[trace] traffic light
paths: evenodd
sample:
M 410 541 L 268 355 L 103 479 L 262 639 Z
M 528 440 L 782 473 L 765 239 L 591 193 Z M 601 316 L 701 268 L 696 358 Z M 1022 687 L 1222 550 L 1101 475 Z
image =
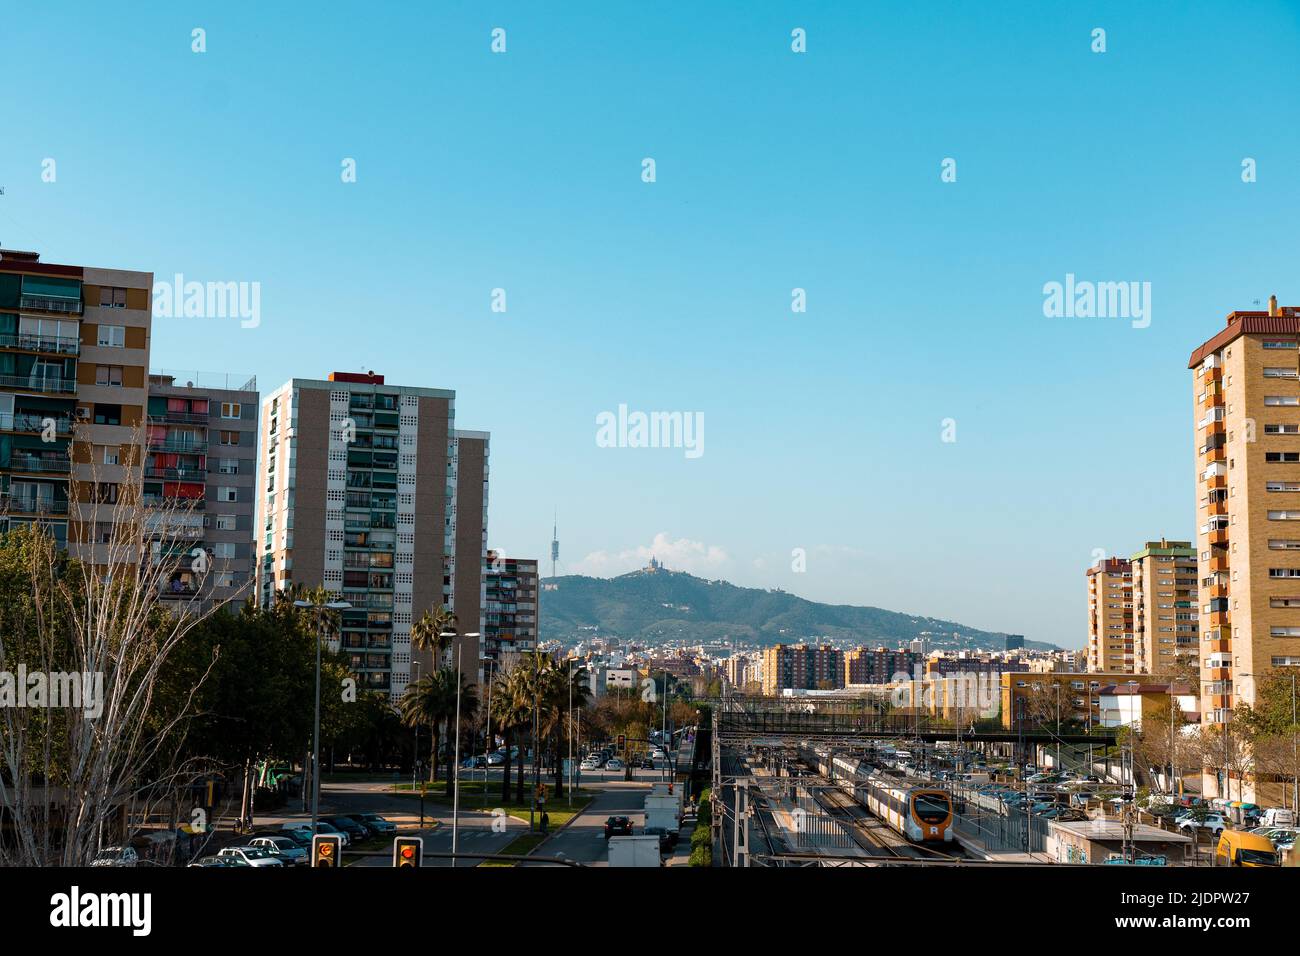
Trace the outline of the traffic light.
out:
M 338 868 L 341 864 L 341 837 L 337 834 L 317 834 L 313 835 L 312 844 L 312 868 Z
M 397 868 L 418 868 L 422 866 L 423 841 L 422 837 L 396 837 L 393 843 L 393 866 Z
M 617 749 L 621 752 L 626 749 L 626 734 L 619 734 L 617 737 Z

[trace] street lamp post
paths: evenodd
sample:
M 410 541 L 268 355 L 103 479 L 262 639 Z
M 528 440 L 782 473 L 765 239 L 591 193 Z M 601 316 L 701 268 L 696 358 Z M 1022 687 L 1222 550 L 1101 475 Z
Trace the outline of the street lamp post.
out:
M 456 706 L 452 777 L 453 801 L 452 852 L 451 866 L 455 868 L 458 843 L 459 770 L 459 744 L 461 705 L 461 662 L 463 642 L 456 640 Z M 479 638 L 479 632 L 468 632 L 460 636 L 455 632 L 441 632 L 440 637 L 449 639 L 466 638 Z
M 317 632 L 315 666 L 315 698 L 312 767 L 312 834 L 317 833 L 319 801 L 320 748 L 321 684 L 321 646 L 324 636 L 324 610 L 348 610 L 353 606 L 347 601 L 336 601 L 321 603 L 297 600 L 295 606 L 302 609 L 314 609 L 317 613 Z
M 568 672 L 569 717 L 568 728 L 568 763 L 567 786 L 569 807 L 572 808 L 573 798 L 573 783 L 572 779 L 573 769 L 573 659 L 570 657 Z
M 485 655 L 479 659 L 485 664 L 486 681 L 488 686 L 487 707 L 487 717 L 485 751 L 484 782 L 482 796 L 482 805 L 486 806 L 489 783 L 490 764 L 489 760 L 491 753 L 495 752 L 493 746 L 494 741 L 491 731 L 491 705 L 493 685 L 492 671 L 496 663 L 495 658 Z
M 539 722 L 539 672 L 535 665 L 533 676 L 534 702 L 534 719 L 532 749 L 532 757 L 534 776 L 534 782 L 533 797 L 530 803 L 530 832 L 536 832 L 535 818 L 538 810 L 538 793 L 540 785 Z

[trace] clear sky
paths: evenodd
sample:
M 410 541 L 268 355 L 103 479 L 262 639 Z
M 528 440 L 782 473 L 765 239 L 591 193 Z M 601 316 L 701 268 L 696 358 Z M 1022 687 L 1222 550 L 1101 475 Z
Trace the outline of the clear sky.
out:
M 0 42 L 7 92 L 0 105 L 0 241 L 55 261 L 153 271 L 157 277 L 261 283 L 261 325 L 245 329 L 232 319 L 156 319 L 154 367 L 255 373 L 264 392 L 289 378 L 374 368 L 396 383 L 456 389 L 458 426 L 492 431 L 491 545 L 545 561 L 558 508 L 563 570 L 612 575 L 642 565 L 652 549 L 668 566 L 825 600 L 924 613 L 1076 647 L 1084 642 L 1084 570 L 1098 549 L 1127 555 L 1148 538 L 1195 536 L 1190 353 L 1235 309 L 1299 302 L 1296 229 L 1300 210 L 1300 3 L 736 3 L 4 4 Z M 1073 273 L 1081 280 L 1151 282 L 1150 327 L 1121 318 L 1045 318 L 1043 286 Z M 619 408 L 702 414 L 705 452 L 597 446 L 596 416 Z M 792 288 L 806 289 L 807 312 L 791 312 Z M 791 51 L 793 29 L 805 29 L 807 53 Z M 1242 159 L 1255 159 L 1257 182 L 1242 182 Z M 492 312 L 492 289 L 505 289 L 507 312 Z M 495 27 L 506 30 L 506 52 L 490 50 Z M 940 181 L 944 159 L 956 160 L 956 182 Z M 206 53 L 192 52 L 194 28 L 206 30 Z M 356 183 L 341 181 L 344 159 L 356 160 Z M 656 182 L 643 182 L 642 159 L 654 158 Z M 1105 29 L 1105 53 L 1093 53 L 1093 28 Z M 794 548 L 806 551 L 806 571 L 792 571 Z

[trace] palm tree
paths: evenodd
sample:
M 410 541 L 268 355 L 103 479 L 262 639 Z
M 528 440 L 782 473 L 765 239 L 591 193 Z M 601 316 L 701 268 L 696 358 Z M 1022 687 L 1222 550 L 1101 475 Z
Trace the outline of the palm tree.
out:
M 438 729 L 443 708 L 440 699 L 441 692 L 434 675 L 430 674 L 409 685 L 399 701 L 399 709 L 403 722 L 410 727 L 430 726 L 432 735 L 434 759 L 430 763 L 430 782 L 436 781 L 437 765 L 436 757 L 439 737 Z M 418 761 L 418 752 L 414 757 Z
M 517 667 L 507 673 L 498 675 L 492 694 L 492 714 L 494 726 L 499 728 L 505 742 L 505 761 L 503 768 L 502 800 L 506 802 L 510 799 L 511 753 L 522 736 L 521 731 L 530 725 L 532 714 L 532 697 L 526 681 L 521 673 L 522 668 Z M 518 765 L 518 802 L 523 803 L 523 763 L 521 755 Z
M 434 669 L 440 667 L 444 661 L 440 660 L 455 638 L 442 636 L 454 632 L 456 625 L 456 617 L 443 605 L 438 605 L 432 611 L 426 610 L 411 628 L 411 637 L 412 645 L 415 650 L 432 652 L 434 656 Z
M 584 681 L 580 670 L 574 668 L 571 673 L 569 664 L 547 657 L 543 666 L 542 693 L 542 725 L 550 739 L 555 758 L 553 771 L 556 797 L 563 796 L 564 780 L 560 755 L 572 731 L 570 724 L 570 703 L 574 709 L 582 709 L 590 698 L 589 685 Z

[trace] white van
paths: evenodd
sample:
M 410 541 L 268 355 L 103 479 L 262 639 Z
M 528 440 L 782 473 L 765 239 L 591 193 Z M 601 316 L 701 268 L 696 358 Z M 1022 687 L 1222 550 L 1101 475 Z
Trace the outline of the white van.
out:
M 1268 808 L 1261 814 L 1260 825 L 1268 827 L 1295 827 L 1295 812 L 1289 809 L 1277 808 Z

